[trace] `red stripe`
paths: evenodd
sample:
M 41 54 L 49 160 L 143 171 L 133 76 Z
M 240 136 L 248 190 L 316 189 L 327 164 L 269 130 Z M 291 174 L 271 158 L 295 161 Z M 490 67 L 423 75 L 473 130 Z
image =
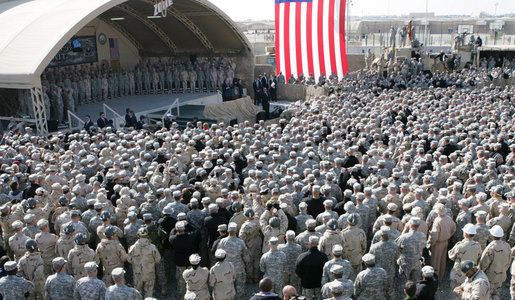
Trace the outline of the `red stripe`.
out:
M 340 9 L 340 22 L 339 20 L 340 28 L 340 52 L 342 64 L 343 73 L 347 75 L 348 69 L 346 53 L 345 29 L 345 14 L 346 0 L 341 0 Z
M 313 56 L 312 33 L 313 28 L 312 25 L 312 2 L 308 2 L 307 7 L 307 20 L 306 24 L 307 28 L 307 49 L 308 65 L 308 69 L 310 74 L 314 74 Z
M 282 70 L 280 68 L 280 24 L 280 5 L 282 4 L 276 4 L 275 7 L 275 50 L 276 68 L 276 72 L 277 76 Z
M 320 68 L 320 73 L 325 73 L 325 66 L 324 51 L 323 26 L 324 22 L 323 17 L 323 4 L 324 0 L 319 0 L 318 7 L 318 23 L 317 27 L 318 31 L 318 35 L 317 40 L 318 38 L 318 56 Z
M 329 22 L 329 40 L 330 58 L 331 70 L 327 70 L 328 73 L 331 71 L 335 73 L 336 75 L 337 73 L 336 59 L 335 50 L 335 46 L 334 25 L 334 18 L 335 0 L 329 0 L 329 19 L 326 21 Z M 325 74 L 329 77 L 330 74 Z
M 286 82 L 287 82 L 291 75 L 290 56 L 290 49 L 289 45 L 290 37 L 289 27 L 290 11 L 290 3 L 286 2 L 288 3 L 284 3 L 284 9 L 285 11 L 283 24 L 284 22 L 284 37 L 282 41 L 284 44 L 284 50 L 285 68 L 284 73 L 285 71 Z
M 296 48 L 297 74 L 293 74 L 297 77 L 298 77 L 298 75 L 303 73 L 302 64 L 302 54 L 301 33 L 301 7 L 302 3 L 296 3 L 295 13 L 296 13 L 295 23 L 296 43 Z

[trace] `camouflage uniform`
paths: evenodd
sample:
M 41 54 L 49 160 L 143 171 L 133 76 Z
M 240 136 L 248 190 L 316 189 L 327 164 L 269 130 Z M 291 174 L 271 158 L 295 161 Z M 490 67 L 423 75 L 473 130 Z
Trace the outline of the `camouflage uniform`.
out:
M 303 252 L 307 251 L 309 248 L 308 244 L 309 240 L 309 237 L 313 236 L 322 237 L 322 234 L 318 232 L 314 231 L 310 231 L 306 230 L 300 234 L 295 238 L 295 242 L 301 246 Z
M 87 276 L 87 272 L 85 271 L 84 266 L 87 262 L 94 261 L 98 264 L 99 260 L 94 250 L 93 250 L 87 245 L 75 245 L 75 247 L 69 251 L 67 258 L 70 268 L 70 273 L 74 276 L 76 280 L 78 280 L 83 277 Z
M 56 244 L 59 238 L 54 234 L 47 232 L 41 232 L 35 235 L 35 239 L 38 245 L 39 250 L 44 263 L 44 267 L 45 277 L 53 273 L 52 266 L 52 261 L 56 256 Z
M 42 300 L 44 289 L 44 278 L 45 280 L 44 271 L 43 260 L 38 252 L 32 252 L 27 251 L 25 255 L 19 260 L 18 267 L 18 275 L 24 278 L 33 283 L 35 288 L 33 293 L 31 293 L 31 299 L 36 299 L 36 297 Z
M 279 295 L 282 295 L 282 288 L 284 285 L 284 274 L 286 271 L 286 261 L 287 257 L 282 251 L 278 250 L 270 250 L 266 253 L 262 255 L 260 262 L 260 270 L 264 273 L 264 277 L 267 277 L 271 279 L 273 284 L 272 291 L 273 292 Z
M 478 269 L 476 273 L 471 277 L 466 279 L 464 283 L 461 286 L 463 287 L 463 291 L 461 295 L 461 299 L 467 300 L 472 299 L 489 299 L 489 293 L 491 285 L 487 276 L 482 270 Z
M 30 238 L 21 233 L 15 233 L 14 235 L 9 238 L 9 246 L 14 255 L 14 259 L 17 261 L 26 253 L 25 243 Z
M 394 241 L 399 246 L 400 256 L 397 262 L 399 266 L 399 272 L 401 276 L 401 283 L 402 283 L 408 280 L 411 280 L 415 282 L 419 280 L 421 269 L 421 265 L 419 260 L 422 256 L 422 252 L 426 245 L 426 236 L 422 232 L 416 231 L 410 231 L 410 232 L 403 234 L 398 238 Z
M 0 295 L 2 295 L 4 300 L 9 300 L 26 299 L 25 296 L 26 293 L 32 293 L 34 289 L 34 285 L 29 281 L 21 277 L 14 275 L 8 275 L 5 277 L 0 278 Z
M 342 296 L 342 299 L 351 299 L 351 297 L 354 293 L 354 285 L 352 281 L 348 279 L 344 278 L 339 278 L 327 283 L 323 285 L 321 290 L 322 296 L 325 300 L 327 298 L 334 299 L 332 298 L 331 297 L 331 286 L 334 285 L 338 284 L 343 285 L 344 289 L 344 292 Z M 338 299 L 340 298 L 335 298 Z
M 489 233 L 490 228 L 489 226 L 483 223 L 477 223 L 476 226 L 476 235 L 474 236 L 474 240 L 478 242 L 480 244 L 482 251 L 485 249 L 488 244 L 488 242 L 490 238 L 490 231 Z
M 244 258 L 245 260 L 245 268 L 247 276 L 248 282 L 257 282 L 259 278 L 260 274 L 259 269 L 259 265 L 261 254 L 262 240 L 260 231 L 259 222 L 256 218 L 251 220 L 247 220 L 242 226 L 239 232 L 239 236 L 244 242 L 247 248 L 246 254 Z
M 240 238 L 228 236 L 224 238 L 220 241 L 218 245 L 218 249 L 222 249 L 226 251 L 227 255 L 226 260 L 232 263 L 234 267 L 235 271 L 236 279 L 235 278 L 236 298 L 239 299 L 244 299 L 245 282 L 246 280 L 245 267 L 243 262 L 244 250 L 247 251 L 245 244 Z
M 214 300 L 230 300 L 234 299 L 235 294 L 235 290 L 234 285 L 236 278 L 236 272 L 233 264 L 225 260 L 221 262 L 217 262 L 210 270 L 209 275 L 209 284 L 213 289 L 212 295 Z
M 96 249 L 96 253 L 103 267 L 103 276 L 102 281 L 108 286 L 114 284 L 111 276 L 113 269 L 124 266 L 124 263 L 127 259 L 127 254 L 125 250 L 117 239 L 111 240 L 103 239 L 98 245 Z
M 342 230 L 342 235 L 345 241 L 343 254 L 343 257 L 347 259 L 351 263 L 354 270 L 354 274 L 358 274 L 361 270 L 361 258 L 365 253 L 367 245 L 366 244 L 367 242 L 365 233 L 362 229 L 355 226 L 349 226 Z
M 345 244 L 345 240 L 339 231 L 329 229 L 325 231 L 320 239 L 318 247 L 319 251 L 323 252 L 324 253 L 329 257 L 327 258 L 331 258 L 331 251 L 333 247 L 333 246 L 338 244 L 342 246 Z
M 74 294 L 73 299 L 105 299 L 106 288 L 105 284 L 100 280 L 96 278 L 92 278 L 88 276 L 89 277 L 84 277 L 78 280 L 75 286 Z
M 370 267 L 365 270 L 360 272 L 357 276 L 355 282 L 354 290 L 354 294 L 357 300 L 366 300 L 373 299 L 382 300 L 386 298 L 384 296 L 386 291 L 387 286 L 386 279 L 387 276 L 385 271 L 381 268 L 377 267 Z
M 387 299 L 391 300 L 396 299 L 396 288 L 394 285 L 395 276 L 396 272 L 396 262 L 399 257 L 399 249 L 397 245 L 393 240 L 388 240 L 384 241 L 380 241 L 370 247 L 369 253 L 373 254 L 376 258 L 375 262 L 377 267 L 384 269 L 387 275 L 386 278 L 386 293 Z
M 487 276 L 490 284 L 490 291 L 492 300 L 496 300 L 500 299 L 500 290 L 504 281 L 506 280 L 507 272 L 510 266 L 511 260 L 511 250 L 508 244 L 502 240 L 494 240 L 484 250 L 480 260 L 479 266 Z
M 207 268 L 199 266 L 196 270 L 192 268 L 188 269 L 183 272 L 183 278 L 186 283 L 187 293 L 195 293 L 195 299 L 202 300 L 209 300 L 210 298 L 208 287 L 209 270 Z
M 143 299 L 141 294 L 135 289 L 127 286 L 128 285 L 122 284 L 115 284 L 106 289 L 105 300 L 129 300 L 127 299 L 141 300 Z
M 460 266 L 462 261 L 466 260 L 470 260 L 477 264 L 481 256 L 481 247 L 479 243 L 469 238 L 465 238 L 457 243 L 452 249 L 448 251 L 449 260 L 450 259 L 454 261 L 454 265 L 451 271 L 450 278 L 452 281 L 453 286 L 450 288 L 460 286 L 467 278 L 461 270 Z
M 138 236 L 137 233 L 139 229 L 141 226 L 141 224 L 137 223 L 131 223 L 127 225 L 126 225 L 124 229 L 124 234 L 126 242 L 128 247 L 132 246 L 138 240 Z
M 289 243 L 279 245 L 278 250 L 282 251 L 286 256 L 286 263 L 284 276 L 284 280 L 283 285 L 290 285 L 294 286 L 298 290 L 300 290 L 300 278 L 296 275 L 295 270 L 295 264 L 298 257 L 302 252 L 301 246 L 295 243 Z
M 60 272 L 49 276 L 46 280 L 45 287 L 45 291 L 46 299 L 59 300 L 65 300 L 72 299 L 74 291 L 76 281 L 72 276 L 65 273 Z
M 323 273 L 321 283 L 325 284 L 334 280 L 334 275 L 330 272 L 331 268 L 335 265 L 339 265 L 343 267 L 344 271 L 343 272 L 343 278 L 353 278 L 354 276 L 353 269 L 351 263 L 347 260 L 340 258 L 333 258 L 325 263 L 323 269 Z
M 155 264 L 159 263 L 161 259 L 159 252 L 155 246 L 150 243 L 149 239 L 141 238 L 133 245 L 129 249 L 127 261 L 132 264 L 135 286 L 137 290 L 141 291 L 145 290 L 145 297 L 152 297 L 155 278 Z

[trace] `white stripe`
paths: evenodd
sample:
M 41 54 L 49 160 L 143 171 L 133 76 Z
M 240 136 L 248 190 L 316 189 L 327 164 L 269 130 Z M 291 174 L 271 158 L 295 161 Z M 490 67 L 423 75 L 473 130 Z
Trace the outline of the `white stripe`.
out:
M 305 79 L 309 76 L 307 45 L 307 6 L 308 6 L 307 2 L 303 2 L 301 5 L 301 48 L 302 64 L 302 68 Z
M 324 48 L 323 46 L 324 53 L 325 73 L 327 79 L 331 74 L 330 48 L 333 45 L 330 45 L 329 38 L 329 0 L 324 0 L 323 7 L 323 42 Z
M 285 44 L 284 35 L 284 22 L 285 4 L 281 3 L 279 8 L 280 12 L 279 11 L 280 16 L 279 29 L 279 39 L 280 37 L 279 45 L 280 49 L 279 50 L 280 55 L 279 60 L 280 58 L 280 70 L 283 74 L 285 76 L 285 63 L 284 42 Z M 286 78 L 287 82 L 288 78 Z
M 340 54 L 341 49 L 340 40 L 340 10 L 341 0 L 337 0 L 335 3 L 334 25 L 335 45 L 335 53 L 338 79 L 341 80 L 343 77 L 343 75 L 342 58 Z
M 296 7 L 298 3 L 291 2 L 290 5 L 290 9 L 289 30 L 289 34 L 290 54 L 289 52 L 290 58 L 291 74 L 293 74 L 297 79 L 298 77 L 296 64 Z
M 312 56 L 314 69 L 314 73 L 315 81 L 318 82 L 318 79 L 320 75 L 320 66 L 318 48 L 318 7 L 319 1 L 317 0 L 313 0 L 312 5 L 312 52 L 313 52 Z

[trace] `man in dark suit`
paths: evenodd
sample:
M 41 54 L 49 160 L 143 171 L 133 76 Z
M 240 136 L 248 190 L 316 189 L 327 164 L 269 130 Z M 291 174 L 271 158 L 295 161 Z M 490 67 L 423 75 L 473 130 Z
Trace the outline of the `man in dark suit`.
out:
M 269 81 L 269 88 L 272 102 L 273 101 L 277 101 L 277 80 L 275 76 L 276 75 L 272 75 L 272 76 Z
M 263 89 L 263 91 L 261 97 L 261 102 L 264 112 L 265 110 L 266 119 L 270 118 L 269 117 L 270 105 L 269 106 L 270 98 L 270 93 L 269 95 L 268 90 L 265 86 Z
M 105 114 L 106 113 L 102 112 L 101 111 L 100 116 L 97 121 L 97 127 L 101 128 L 101 129 L 107 126 L 107 122 L 109 121 L 105 118 Z
M 265 74 L 267 73 L 264 73 L 261 79 L 261 80 L 263 87 L 269 88 L 269 84 L 267 75 Z
M 229 79 L 226 79 L 222 85 L 222 94 L 223 100 L 224 102 L 228 100 L 229 100 L 231 92 L 231 84 Z
M 259 76 L 258 79 L 255 80 L 253 84 L 253 86 L 255 94 L 254 100 L 254 104 L 257 105 L 261 103 L 260 98 L 263 86 L 261 80 L 261 76 Z
M 91 127 L 94 126 L 93 122 L 91 120 L 89 115 L 86 115 L 85 118 L 84 129 L 88 132 L 89 132 Z

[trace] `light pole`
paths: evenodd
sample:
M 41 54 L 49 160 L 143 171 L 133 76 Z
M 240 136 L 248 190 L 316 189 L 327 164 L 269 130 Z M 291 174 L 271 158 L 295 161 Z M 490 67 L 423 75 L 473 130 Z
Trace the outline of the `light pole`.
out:
M 427 39 L 428 33 L 428 4 L 428 0 L 426 0 L 426 4 L 425 19 L 424 39 L 424 47 L 427 47 L 427 43 L 428 37 Z

